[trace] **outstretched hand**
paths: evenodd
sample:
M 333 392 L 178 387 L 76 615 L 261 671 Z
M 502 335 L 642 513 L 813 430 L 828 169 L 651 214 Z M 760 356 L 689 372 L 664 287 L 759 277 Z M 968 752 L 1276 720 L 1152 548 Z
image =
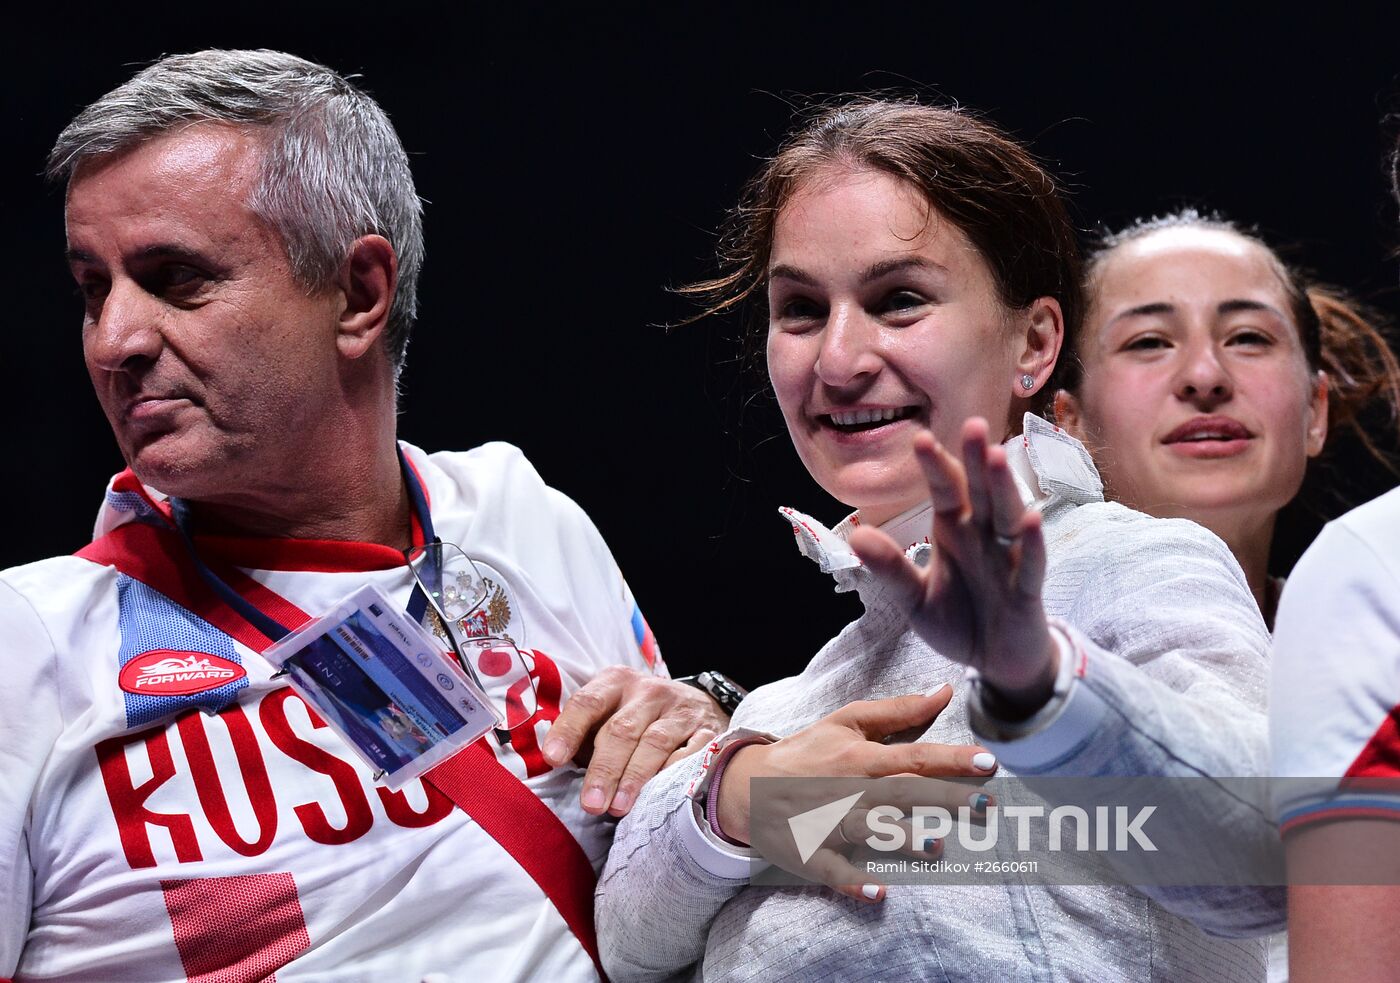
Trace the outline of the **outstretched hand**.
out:
M 928 481 L 933 507 L 933 550 L 922 569 L 906 558 L 903 548 L 879 530 L 862 526 L 852 532 L 848 543 L 875 576 L 894 590 L 915 631 L 939 653 L 979 670 L 1005 706 L 1025 716 L 1049 701 L 1058 664 L 1058 652 L 1049 631 L 1040 596 L 1047 562 L 1040 515 L 1025 508 L 1010 471 L 1005 449 L 989 444 L 987 421 L 973 417 L 962 426 L 962 461 L 927 432 L 915 438 L 913 451 Z

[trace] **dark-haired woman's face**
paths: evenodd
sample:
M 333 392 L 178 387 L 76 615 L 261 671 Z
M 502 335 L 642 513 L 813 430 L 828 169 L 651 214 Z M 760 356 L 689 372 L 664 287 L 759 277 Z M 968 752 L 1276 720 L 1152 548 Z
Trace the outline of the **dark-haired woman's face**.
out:
M 1120 246 L 1103 260 L 1093 280 L 1083 348 L 1084 378 L 1078 399 L 1060 402 L 1061 421 L 1092 448 L 1111 497 L 1152 514 L 1188 517 L 1217 529 L 1216 517 L 1240 511 L 1270 518 L 1300 489 L 1308 458 L 1320 452 L 1326 431 L 1325 379 L 1308 368 L 1285 288 L 1267 252 L 1260 245 L 1228 231 L 1186 227 L 1163 230 Z
M 887 174 L 869 171 L 829 171 L 808 180 L 777 217 L 769 274 L 768 368 L 789 432 L 801 459 L 818 483 L 838 500 L 860 509 L 866 522 L 882 522 L 928 498 L 927 484 L 912 453 L 913 436 L 928 427 L 940 441 L 953 446 L 964 419 L 981 415 L 998 427 L 1008 419 L 1020 372 L 1017 362 L 1025 337 L 1013 327 L 1016 315 L 1000 303 L 990 268 L 960 229 L 929 208 L 919 191 Z

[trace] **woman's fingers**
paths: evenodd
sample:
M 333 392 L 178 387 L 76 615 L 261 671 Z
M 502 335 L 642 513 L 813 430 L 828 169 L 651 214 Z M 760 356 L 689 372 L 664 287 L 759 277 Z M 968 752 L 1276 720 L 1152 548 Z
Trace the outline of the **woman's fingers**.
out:
M 1023 599 L 1037 599 L 1041 597 L 1047 561 L 1041 513 L 1028 511 L 1021 521 L 1019 565 L 1015 575 L 1014 589 Z
M 850 533 L 848 544 L 873 575 L 886 585 L 897 605 L 909 612 L 917 611 L 923 604 L 929 578 L 938 560 L 932 556 L 928 565 L 922 571 L 906 558 L 903 550 L 885 533 L 869 527 L 858 527 Z
M 951 745 L 918 742 L 909 744 L 871 748 L 873 759 L 867 767 L 869 774 L 886 776 L 909 775 L 931 778 L 959 777 L 988 778 L 997 771 L 997 759 L 991 752 L 975 745 Z
M 952 687 L 945 683 L 929 694 L 916 694 L 878 700 L 854 702 L 831 714 L 832 719 L 859 732 L 868 741 L 879 741 L 888 736 L 917 727 L 927 728 L 946 707 L 952 696 Z
M 859 871 L 849 863 L 844 855 L 828 848 L 821 848 L 806 864 L 802 876 L 818 880 L 839 893 L 858 901 L 873 903 L 884 899 L 885 887 L 871 879 L 870 875 Z
M 916 436 L 913 445 L 915 455 L 929 485 L 931 499 L 936 517 L 935 528 L 937 532 L 940 519 L 947 526 L 954 526 L 963 522 L 969 510 L 966 472 L 961 462 L 937 441 L 929 431 Z
M 959 539 L 965 548 L 976 542 L 984 553 L 1006 554 L 1008 541 L 1016 537 L 1025 507 L 1011 471 L 1004 447 L 988 445 L 988 423 L 980 418 L 971 418 L 964 423 L 961 436 L 961 461 L 929 435 L 915 439 L 915 453 L 928 481 L 937 519 L 942 521 L 940 542 L 950 545 Z
M 1023 658 L 1009 641 L 1035 632 L 1043 617 L 1039 603 L 1045 575 L 1046 557 L 1040 514 L 1027 509 L 1004 446 L 989 444 L 988 421 L 972 417 L 962 425 L 958 457 L 927 431 L 914 436 L 913 452 L 928 484 L 933 509 L 932 538 L 935 548 L 921 552 L 918 567 L 889 536 L 865 526 L 852 531 L 849 544 L 871 573 L 889 590 L 892 600 L 905 611 L 916 631 L 944 655 L 994 673 Z
M 988 494 L 990 502 L 990 525 L 992 534 L 1003 539 L 1014 538 L 1021 529 L 1023 516 L 1027 510 L 1011 472 L 1005 448 L 1000 447 L 989 449 L 986 469 Z
M 870 845 L 872 834 L 877 830 L 882 842 L 893 838 L 898 845 L 898 852 L 921 859 L 934 858 L 942 854 L 944 840 L 919 828 L 907 818 L 901 818 L 903 813 L 886 808 L 867 809 L 858 807 L 850 811 L 837 825 L 826 845 L 838 851 Z M 967 795 L 963 795 L 960 805 L 968 805 Z M 877 809 L 882 813 L 878 819 L 871 816 Z M 952 814 L 957 815 L 956 806 L 952 810 Z
M 980 532 L 993 520 L 993 502 L 989 488 L 988 434 L 986 421 L 980 418 L 972 418 L 964 422 L 961 436 L 962 462 L 966 475 L 969 510 L 968 517 L 974 530 Z

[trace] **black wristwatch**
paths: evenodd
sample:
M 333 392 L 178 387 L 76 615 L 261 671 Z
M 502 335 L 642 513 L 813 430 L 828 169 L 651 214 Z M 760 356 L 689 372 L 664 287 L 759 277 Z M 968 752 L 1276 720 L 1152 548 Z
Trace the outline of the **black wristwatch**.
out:
M 731 718 L 748 693 L 748 691 L 728 677 L 716 671 L 704 671 L 699 674 L 675 679 L 675 681 L 693 686 L 707 693 Z

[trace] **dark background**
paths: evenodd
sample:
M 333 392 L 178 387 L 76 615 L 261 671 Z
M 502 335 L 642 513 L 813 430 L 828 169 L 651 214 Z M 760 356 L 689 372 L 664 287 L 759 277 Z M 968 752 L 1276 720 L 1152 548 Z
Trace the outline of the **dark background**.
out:
M 80 307 L 63 265 L 62 196 L 37 177 L 50 141 L 77 110 L 161 54 L 211 47 L 279 47 L 361 76 L 398 125 L 427 205 L 422 315 L 406 369 L 401 435 L 427 449 L 466 448 L 491 438 L 518 443 L 548 480 L 583 503 L 611 543 L 676 672 L 716 666 L 753 685 L 796 670 L 857 609 L 794 550 L 775 508 L 788 503 L 833 523 L 845 513 L 806 477 L 759 382 L 737 366 L 736 321 L 664 330 L 690 310 L 664 289 L 709 273 L 713 231 L 759 157 L 772 151 L 798 95 L 896 87 L 976 108 L 1029 142 L 1067 182 L 1085 229 L 1184 204 L 1210 205 L 1292 243 L 1325 278 L 1357 290 L 1396 314 L 1395 209 L 1384 188 L 1382 116 L 1395 105 L 1400 65 L 1400 13 L 1298 18 L 1182 7 L 1126 15 L 1124 6 L 1067 14 L 988 4 L 985 14 L 937 4 L 898 6 L 796 5 L 759 12 L 710 6 L 649 11 L 516 4 L 454 16 L 394 7 L 203 11 L 145 5 L 135 14 L 65 12 L 60 21 L 10 30 L 4 48 L 8 235 L 4 237 L 8 313 L 4 365 L 10 469 L 0 567 L 76 549 L 86 542 L 105 479 L 122 465 L 88 384 L 79 349 Z M 1358 501 L 1393 482 L 1345 449 L 1340 464 Z M 1316 531 L 1318 519 L 1299 519 L 1283 531 L 1279 559 L 1284 568 Z

